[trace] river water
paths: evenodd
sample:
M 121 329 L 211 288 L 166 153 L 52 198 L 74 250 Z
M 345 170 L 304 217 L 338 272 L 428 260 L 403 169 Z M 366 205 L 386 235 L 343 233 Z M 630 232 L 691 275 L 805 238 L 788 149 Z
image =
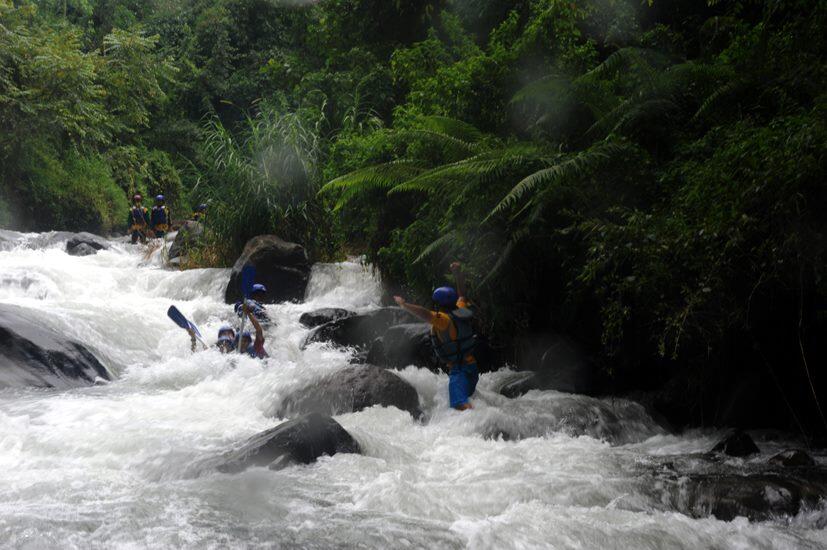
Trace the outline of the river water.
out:
M 492 391 L 507 372 L 482 375 L 474 411 L 461 413 L 448 409 L 447 376 L 411 367 L 398 373 L 418 390 L 425 415 L 423 423 L 394 408 L 376 408 L 335 417 L 359 442 L 365 454 L 324 457 L 314 464 L 273 471 L 256 467 L 237 474 L 207 473 L 194 478 L 186 473 L 192 465 L 283 421 L 273 416 L 283 398 L 293 390 L 349 363 L 350 353 L 317 344 L 300 349 L 307 330 L 298 323 L 300 313 L 328 305 L 362 311 L 377 307 L 380 285 L 363 266 L 352 262 L 315 266 L 306 302 L 269 307 L 278 325 L 267 332 L 268 361 L 223 356 L 214 351 L 190 352 L 188 336 L 166 317 L 166 308 L 175 303 L 213 342 L 218 326 L 232 319 L 231 307 L 221 302 L 228 270 L 171 271 L 160 268 L 158 254 L 145 261 L 141 249 L 116 242 L 111 249 L 88 257 L 69 257 L 60 246 L 35 250 L 21 246 L 0 252 L 0 301 L 44 312 L 50 325 L 88 346 L 114 374 L 112 383 L 72 390 L 0 389 L 0 547 L 7 548 L 586 548 L 826 548 L 824 509 L 766 522 L 693 519 L 674 510 L 643 470 L 661 457 L 706 452 L 721 434 L 705 430 L 668 436 L 635 404 L 537 391 L 511 401 Z M 490 436 L 502 428 L 528 436 L 516 442 Z

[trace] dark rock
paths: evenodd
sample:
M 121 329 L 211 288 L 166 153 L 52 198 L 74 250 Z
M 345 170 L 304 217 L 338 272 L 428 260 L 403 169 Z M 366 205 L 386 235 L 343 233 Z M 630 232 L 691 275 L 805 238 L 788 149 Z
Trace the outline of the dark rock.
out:
M 540 389 L 540 380 L 536 373 L 531 371 L 526 371 L 522 372 L 516 372 L 504 379 L 496 389 L 498 393 L 506 397 L 512 398 L 516 398 L 525 394 L 532 390 Z
M 375 339 L 384 335 L 387 330 L 392 326 L 410 321 L 410 316 L 400 308 L 383 308 L 371 312 L 335 320 L 320 326 L 310 333 L 306 339 L 304 345 L 316 342 L 328 342 L 347 347 L 357 347 L 368 349 Z
M 426 368 L 439 372 L 443 367 L 434 352 L 430 339 L 430 325 L 423 323 L 406 323 L 389 327 L 381 338 L 376 339 L 371 346 L 368 356 L 368 362 L 393 368 L 403 368 L 410 365 Z
M 768 462 L 774 465 L 786 467 L 813 467 L 817 464 L 809 454 L 802 450 L 796 449 L 788 449 L 777 454 L 771 457 Z
M 89 245 L 85 243 L 80 243 L 75 246 L 71 248 L 67 248 L 67 254 L 74 256 L 85 256 L 97 254 L 98 250 Z
M 323 455 L 333 456 L 338 453 L 360 453 L 360 446 L 345 429 L 332 418 L 316 413 L 310 413 L 270 429 L 254 436 L 235 449 L 205 464 L 226 473 L 235 473 L 254 466 L 279 469 L 296 464 L 310 464 Z
M 752 521 L 764 521 L 797 514 L 805 507 L 815 507 L 827 494 L 827 476 L 824 471 L 812 470 L 805 475 L 794 476 L 772 472 L 751 473 L 744 475 L 732 473 L 694 474 L 684 475 L 668 484 L 662 484 L 667 490 L 667 497 L 662 499 L 680 512 L 698 518 L 706 517 L 711 515 L 720 520 L 729 521 L 737 517 L 745 517 Z
M 40 314 L 11 305 L 0 305 L 0 387 L 34 386 L 43 387 L 66 388 L 93 384 L 98 377 L 109 380 L 110 376 L 105 367 L 82 345 L 68 339 L 56 331 L 47 328 Z
M 297 244 L 287 242 L 274 235 L 261 235 L 249 240 L 234 266 L 225 293 L 225 302 L 235 303 L 241 300 L 240 278 L 242 269 L 249 264 L 256 267 L 256 282 L 263 284 L 269 289 L 264 303 L 273 303 L 303 300 L 310 275 L 311 268 L 305 248 Z
M 184 255 L 188 254 L 189 250 L 195 245 L 202 236 L 204 231 L 204 227 L 200 222 L 194 221 L 186 221 L 179 229 L 171 246 L 168 253 L 169 260 L 177 259 Z
M 535 371 L 538 378 L 537 386 L 541 389 L 554 390 L 563 392 L 593 395 L 598 394 L 597 370 L 592 362 L 573 341 L 559 334 L 552 333 L 530 335 L 519 339 L 516 345 L 517 353 L 517 365 L 520 371 Z
M 410 384 L 392 372 L 375 366 L 359 365 L 346 367 L 334 372 L 296 392 L 285 399 L 277 415 L 282 417 L 313 412 L 332 415 L 359 411 L 375 405 L 386 406 L 393 406 L 410 413 L 417 419 L 421 416 L 418 393 Z
M 752 454 L 759 453 L 760 451 L 750 436 L 742 431 L 738 430 L 733 432 L 721 440 L 711 449 L 710 453 L 721 453 L 729 456 L 740 457 L 748 456 Z
M 563 433 L 573 437 L 587 436 L 605 441 L 613 445 L 620 445 L 639 442 L 654 436 L 665 433 L 659 425 L 651 419 L 640 404 L 622 399 L 600 399 L 583 395 L 543 392 L 521 399 L 500 399 L 495 408 L 482 415 L 473 417 L 469 420 L 477 425 L 477 431 L 485 437 L 507 440 L 517 440 Z
M 560 336 L 554 339 L 553 343 L 545 350 L 540 360 L 540 371 L 542 375 L 542 385 L 544 389 L 551 389 L 569 393 L 592 394 L 595 390 L 595 370 L 594 366 L 579 349 L 576 345 L 567 339 Z
M 73 235 L 66 240 L 66 251 L 71 254 L 76 255 L 87 255 L 85 254 L 73 254 L 73 250 L 79 247 L 84 246 L 85 249 L 92 249 L 96 252 L 100 250 L 104 250 L 109 248 L 109 243 L 103 238 L 93 234 L 85 232 L 81 232 Z
M 302 325 L 310 328 L 314 328 L 322 325 L 326 323 L 354 316 L 356 313 L 340 308 L 323 308 L 302 314 L 299 320 Z

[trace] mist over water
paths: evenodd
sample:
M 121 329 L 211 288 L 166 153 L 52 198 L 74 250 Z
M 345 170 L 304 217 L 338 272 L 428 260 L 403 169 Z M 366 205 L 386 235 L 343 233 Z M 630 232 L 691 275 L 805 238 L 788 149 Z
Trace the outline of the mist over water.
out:
M 266 332 L 270 359 L 264 362 L 209 350 L 191 354 L 188 336 L 165 316 L 172 303 L 197 324 L 211 344 L 220 325 L 234 320 L 232 309 L 221 300 L 230 271 L 218 269 L 181 272 L 163 270 L 157 255 L 145 260 L 141 249 L 120 243 L 89 257 L 70 257 L 59 247 L 31 250 L 24 245 L 30 235 L 0 253 L 0 301 L 39 311 L 50 326 L 87 345 L 114 375 L 110 384 L 65 391 L 20 388 L 0 390 L 0 548 L 244 548 L 248 547 L 505 548 L 823 548 L 827 543 L 824 509 L 766 523 L 690 518 L 667 508 L 656 486 L 640 473 L 660 457 L 705 452 L 720 434 L 698 431 L 679 436 L 667 435 L 634 403 L 536 391 L 512 401 L 493 392 L 507 372 L 483 374 L 472 413 L 448 409 L 447 376 L 411 366 L 398 373 L 417 389 L 426 416 L 423 424 L 394 408 L 376 408 L 335 417 L 359 442 L 365 454 L 324 457 L 315 464 L 274 471 L 256 467 L 237 474 L 206 473 L 193 478 L 192 465 L 282 421 L 273 415 L 289 392 L 349 363 L 350 353 L 318 344 L 300 349 L 307 330 L 298 323 L 300 313 L 324 306 L 363 311 L 378 307 L 380 286 L 368 269 L 355 262 L 315 266 L 305 304 L 283 304 L 268 308 L 277 325 Z M 519 434 L 523 439 L 508 442 L 500 434 Z

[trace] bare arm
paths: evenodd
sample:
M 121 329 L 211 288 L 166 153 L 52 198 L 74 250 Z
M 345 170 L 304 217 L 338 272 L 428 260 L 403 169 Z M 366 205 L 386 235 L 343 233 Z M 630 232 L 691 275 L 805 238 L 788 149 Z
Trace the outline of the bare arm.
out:
M 394 299 L 397 304 L 404 309 L 413 315 L 427 322 L 431 321 L 433 315 L 431 311 L 421 306 L 407 303 L 401 296 L 395 296 Z
M 243 307 L 246 314 L 253 326 L 255 330 L 256 336 L 256 340 L 263 341 L 263 331 L 262 327 L 260 323 L 253 313 L 247 306 L 246 300 Z
M 196 350 L 196 337 L 194 331 L 188 328 L 187 332 L 189 333 L 191 340 L 191 351 L 194 353 Z
M 450 267 L 451 270 L 455 278 L 457 289 L 458 295 L 460 298 L 464 298 L 468 295 L 466 293 L 465 276 L 461 266 L 460 262 L 453 262 Z

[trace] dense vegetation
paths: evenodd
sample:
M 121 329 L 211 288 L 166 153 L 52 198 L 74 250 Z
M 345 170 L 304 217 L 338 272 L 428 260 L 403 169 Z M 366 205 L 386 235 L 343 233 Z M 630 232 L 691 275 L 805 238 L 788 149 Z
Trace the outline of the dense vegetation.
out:
M 667 388 L 664 408 L 677 422 L 781 425 L 815 433 L 827 429 L 817 398 L 827 394 L 825 209 L 827 205 L 827 2 L 820 0 L 663 1 L 615 0 L 320 0 L 47 0 L 36 2 L 0 0 L 0 224 L 33 229 L 122 230 L 127 196 L 135 191 L 170 195 L 176 219 L 185 216 L 191 204 L 210 201 L 211 262 L 227 262 L 255 234 L 272 231 L 305 244 L 317 259 L 364 251 L 391 284 L 423 300 L 454 257 L 466 262 L 477 301 L 485 305 L 484 331 L 503 349 L 529 334 L 559 330 L 588 349 L 614 390 Z

